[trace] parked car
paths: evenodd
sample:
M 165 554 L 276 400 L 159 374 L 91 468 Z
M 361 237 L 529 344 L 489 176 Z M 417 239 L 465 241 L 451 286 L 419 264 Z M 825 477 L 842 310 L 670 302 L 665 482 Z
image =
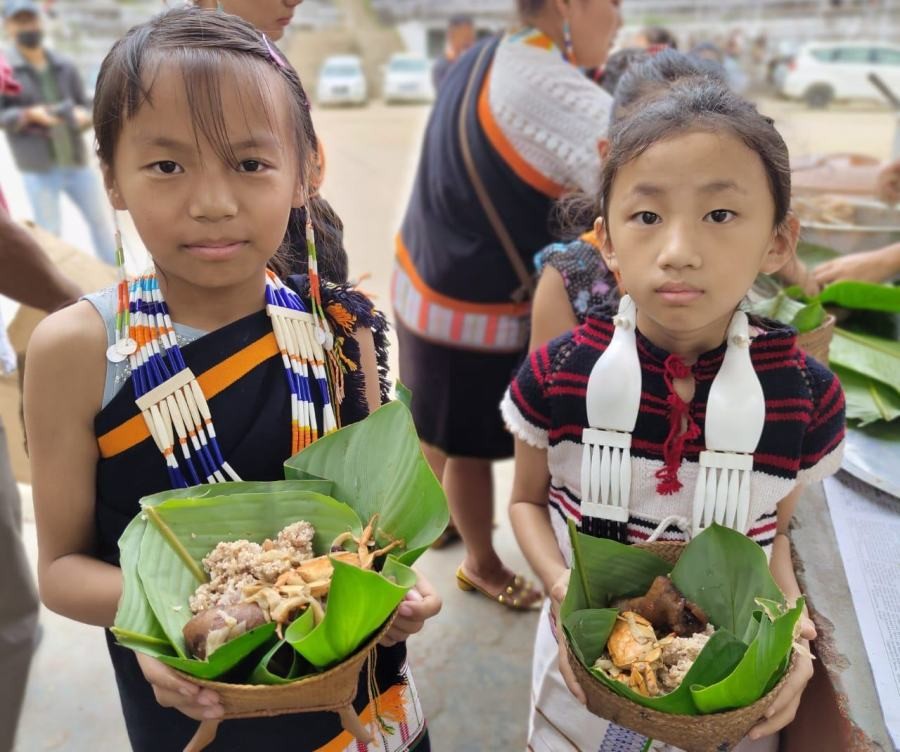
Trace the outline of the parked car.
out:
M 822 109 L 834 100 L 851 99 L 874 100 L 884 102 L 885 98 L 868 78 L 874 72 L 900 98 L 900 45 L 877 42 L 858 42 L 812 43 L 802 46 L 795 58 L 789 65 L 780 91 L 787 97 L 802 99 L 812 108 Z
M 357 55 L 339 55 L 326 58 L 320 70 L 317 87 L 317 99 L 320 105 L 362 105 L 366 103 L 368 98 L 367 84 L 361 60 Z
M 428 102 L 433 101 L 435 94 L 432 78 L 432 64 L 425 58 L 417 55 L 405 53 L 397 53 L 392 56 L 384 70 L 383 95 L 386 102 Z

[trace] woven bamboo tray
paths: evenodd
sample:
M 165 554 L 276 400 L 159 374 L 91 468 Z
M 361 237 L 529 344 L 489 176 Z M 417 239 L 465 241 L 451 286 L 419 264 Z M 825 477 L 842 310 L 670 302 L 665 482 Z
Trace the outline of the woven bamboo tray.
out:
M 829 350 L 835 327 L 836 319 L 834 315 L 828 314 L 824 322 L 814 330 L 799 334 L 797 341 L 798 346 L 808 354 L 827 367 L 829 360 Z
M 344 729 L 365 745 L 373 741 L 372 733 L 362 724 L 352 704 L 357 695 L 359 675 L 368 657 L 390 628 L 396 613 L 395 611 L 378 632 L 352 656 L 327 671 L 285 685 L 244 685 L 204 680 L 182 674 L 189 681 L 214 691 L 220 696 L 224 709 L 224 718 L 202 722 L 184 752 L 201 752 L 215 739 L 219 724 L 224 720 L 265 717 L 296 713 L 331 711 L 339 713 Z
M 789 670 L 775 688 L 754 704 L 741 709 L 714 714 L 691 716 L 663 713 L 637 704 L 611 691 L 585 668 L 571 650 L 567 642 L 566 646 L 570 664 L 578 682 L 585 693 L 588 709 L 596 715 L 658 741 L 674 745 L 688 752 L 727 752 L 737 745 L 764 716 L 788 676 L 796 668 L 796 653 L 794 653 Z M 638 545 L 674 566 L 685 544 L 670 542 L 656 542 Z

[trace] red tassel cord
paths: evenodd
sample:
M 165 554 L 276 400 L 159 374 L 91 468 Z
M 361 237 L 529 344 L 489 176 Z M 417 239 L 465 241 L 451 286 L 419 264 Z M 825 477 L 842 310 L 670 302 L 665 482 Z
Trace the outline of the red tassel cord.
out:
M 669 392 L 667 402 L 670 408 L 669 419 L 670 424 L 669 433 L 663 446 L 664 464 L 655 474 L 658 480 L 657 492 L 662 495 L 672 495 L 681 490 L 683 486 L 678 477 L 678 472 L 681 464 L 685 443 L 700 437 L 700 428 L 691 417 L 689 404 L 678 395 L 674 388 L 674 380 L 688 378 L 691 374 L 691 370 L 679 356 L 672 354 L 666 360 L 664 366 L 664 378 Z M 686 422 L 686 428 L 682 429 Z

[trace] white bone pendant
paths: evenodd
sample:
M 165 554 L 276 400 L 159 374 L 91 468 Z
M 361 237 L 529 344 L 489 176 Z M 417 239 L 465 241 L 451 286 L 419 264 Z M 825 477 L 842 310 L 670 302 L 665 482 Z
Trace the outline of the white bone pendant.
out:
M 581 478 L 581 512 L 583 517 L 607 520 L 622 523 L 627 523 L 631 488 L 631 436 L 638 418 L 642 380 L 636 340 L 636 308 L 630 296 L 625 295 L 621 300 L 612 339 L 608 347 L 593 366 L 586 389 L 586 408 L 589 428 L 584 429 L 582 437 L 583 451 Z
M 728 345 L 719 371 L 711 387 L 706 409 L 705 444 L 708 450 L 700 453 L 700 465 L 693 506 L 693 535 L 715 522 L 745 534 L 750 521 L 750 483 L 754 452 L 761 437 L 765 421 L 765 400 L 761 384 L 753 367 L 750 352 L 749 324 L 746 314 L 738 311 L 732 319 L 727 336 Z

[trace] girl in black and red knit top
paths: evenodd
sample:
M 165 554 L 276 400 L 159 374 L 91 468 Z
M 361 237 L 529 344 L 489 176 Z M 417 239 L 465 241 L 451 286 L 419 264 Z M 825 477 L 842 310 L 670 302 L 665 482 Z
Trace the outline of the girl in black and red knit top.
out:
M 747 433 L 737 416 L 751 395 L 739 391 L 731 401 L 709 400 L 714 380 L 724 387 L 722 362 L 740 349 L 757 393 L 758 434 L 752 432 L 755 449 L 729 448 L 748 464 L 749 502 L 731 525 L 756 541 L 769 556 L 772 573 L 789 600 L 801 595 L 791 563 L 788 527 L 803 484 L 821 480 L 839 467 L 844 429 L 843 393 L 833 373 L 798 349 L 793 329 L 736 312 L 758 273 L 773 273 L 793 259 L 800 226 L 790 211 L 790 172 L 786 146 L 770 121 L 716 80 L 700 76 L 677 82 L 650 97 L 613 128 L 600 196 L 602 215 L 595 228 L 606 264 L 621 277 L 632 318 L 588 315 L 583 325 L 532 353 L 509 388 L 501 407 L 508 427 L 516 437 L 516 466 L 511 515 L 518 542 L 552 598 L 539 625 L 535 651 L 533 699 L 529 748 L 539 752 L 564 748 L 645 750 L 647 739 L 589 714 L 577 701 L 583 697 L 553 636 L 553 615 L 565 594 L 572 557 L 565 525 L 572 519 L 585 530 L 633 544 L 647 539 L 686 540 L 698 528 L 693 496 L 704 450 L 720 450 L 711 425 L 734 425 L 734 436 Z M 582 511 L 601 507 L 585 503 L 583 457 L 590 426 L 625 432 L 630 443 L 631 487 L 620 518 L 597 521 Z M 616 396 L 632 389 L 636 422 L 624 429 L 603 422 L 587 398 L 592 375 L 618 329 L 631 327 L 632 368 L 611 370 L 598 387 Z M 792 674 L 767 716 L 738 749 L 777 750 L 777 731 L 791 721 L 813 666 L 804 658 L 802 668 Z M 805 619 L 802 637 L 815 638 L 813 624 Z M 746 334 L 735 334 L 739 320 Z

